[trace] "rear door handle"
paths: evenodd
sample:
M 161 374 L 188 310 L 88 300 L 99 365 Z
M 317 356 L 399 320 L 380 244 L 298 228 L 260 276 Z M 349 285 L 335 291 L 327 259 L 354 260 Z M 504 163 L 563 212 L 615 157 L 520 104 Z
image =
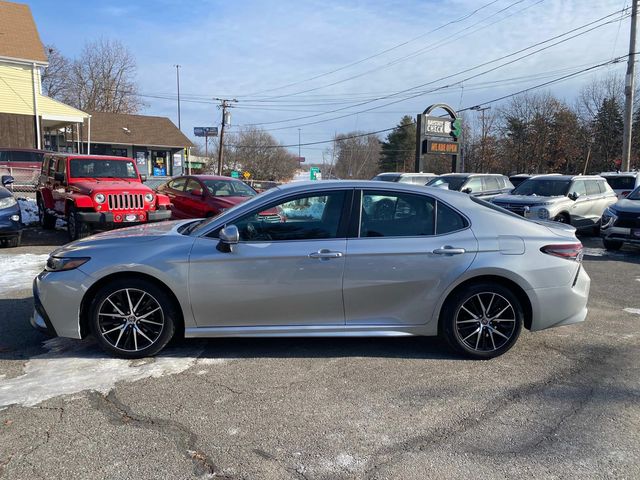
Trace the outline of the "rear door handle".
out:
M 321 249 L 321 250 L 309 254 L 308 256 L 309 258 L 320 259 L 324 259 L 339 258 L 343 256 L 342 252 L 327 250 L 329 249 Z
M 432 253 L 434 254 L 441 255 L 457 255 L 466 253 L 466 250 L 463 248 L 457 248 L 449 246 L 445 246 L 441 248 L 434 249 Z

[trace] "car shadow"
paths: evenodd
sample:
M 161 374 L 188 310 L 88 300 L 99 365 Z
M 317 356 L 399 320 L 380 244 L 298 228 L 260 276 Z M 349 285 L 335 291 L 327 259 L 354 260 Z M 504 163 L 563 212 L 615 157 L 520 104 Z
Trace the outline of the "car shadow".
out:
M 36 246 L 61 246 L 69 242 L 68 234 L 65 229 L 46 230 L 38 226 L 31 226 L 23 229 L 21 243 L 21 247 Z
M 191 357 L 225 359 L 252 358 L 320 358 L 365 357 L 458 360 L 465 358 L 450 351 L 445 342 L 435 337 L 366 337 L 362 338 L 334 337 L 330 338 L 318 337 L 316 338 L 227 338 L 191 339 L 175 338 L 158 356 L 163 357 L 187 358 Z M 64 339 L 55 339 L 31 327 L 29 320 L 33 307 L 33 299 L 29 297 L 18 299 L 0 299 L 0 328 L 4 334 L 0 338 L 0 360 L 12 360 L 25 361 L 37 356 L 89 358 L 111 358 L 105 354 L 91 337 L 84 340 Z

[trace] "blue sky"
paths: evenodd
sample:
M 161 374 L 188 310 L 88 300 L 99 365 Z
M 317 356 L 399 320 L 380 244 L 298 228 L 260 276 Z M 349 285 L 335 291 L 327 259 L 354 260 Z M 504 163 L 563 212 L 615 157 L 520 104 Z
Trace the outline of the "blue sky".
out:
M 191 137 L 194 126 L 218 125 L 220 115 L 211 98 L 225 96 L 239 98 L 238 108 L 233 110 L 233 126 L 260 123 L 284 144 L 297 144 L 299 127 L 303 143 L 332 139 L 334 132 L 373 131 L 395 126 L 403 114 L 413 115 L 432 103 L 444 101 L 456 108 L 472 106 L 624 54 L 628 46 L 629 19 L 618 21 L 488 74 L 460 83 L 462 79 L 494 65 L 436 82 L 422 89 L 451 85 L 452 87 L 384 107 L 392 98 L 359 106 L 353 104 L 433 81 L 570 30 L 623 8 L 630 1 L 614 0 L 494 0 L 454 0 L 424 1 L 384 0 L 372 1 L 238 0 L 187 2 L 176 0 L 144 1 L 62 1 L 54 3 L 37 0 L 30 3 L 43 42 L 55 44 L 65 55 L 74 57 L 86 42 L 101 37 L 119 39 L 137 58 L 140 90 L 148 106 L 143 113 L 168 116 L 177 123 L 174 64 L 181 64 L 182 128 Z M 571 103 L 581 85 L 592 77 L 584 75 L 549 87 L 550 91 Z M 313 161 L 320 161 L 327 144 L 302 147 L 302 155 Z M 388 49 L 392 51 L 317 79 L 304 81 Z M 624 72 L 624 63 L 594 73 Z M 480 9 L 468 18 L 431 33 L 435 29 Z M 280 123 L 267 123 L 311 115 L 316 117 Z M 312 125 L 300 125 L 345 115 L 349 116 Z M 317 114 L 341 108 L 345 110 L 330 114 Z M 360 112 L 371 107 L 380 107 L 370 112 Z

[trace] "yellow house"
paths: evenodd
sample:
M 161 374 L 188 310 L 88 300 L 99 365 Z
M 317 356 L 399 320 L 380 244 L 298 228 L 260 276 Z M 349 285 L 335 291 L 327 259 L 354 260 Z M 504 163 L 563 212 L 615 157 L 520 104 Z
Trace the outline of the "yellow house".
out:
M 55 130 L 71 126 L 77 132 L 85 120 L 90 121 L 89 114 L 57 101 L 42 94 L 41 79 L 42 70 L 48 66 L 47 58 L 32 15 L 28 5 L 4 1 L 0 0 L 0 147 L 23 148 L 34 148 L 41 149 L 43 145 L 44 131 Z

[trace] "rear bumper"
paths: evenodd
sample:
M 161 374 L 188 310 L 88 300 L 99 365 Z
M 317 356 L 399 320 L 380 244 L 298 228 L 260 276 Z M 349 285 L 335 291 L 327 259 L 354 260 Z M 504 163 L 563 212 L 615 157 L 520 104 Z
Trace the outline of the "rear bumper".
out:
M 561 287 L 534 289 L 527 292 L 531 301 L 533 313 L 531 331 L 535 331 L 555 327 L 568 325 L 584 321 L 588 312 L 587 305 L 590 286 L 590 278 L 581 264 L 574 284 Z

